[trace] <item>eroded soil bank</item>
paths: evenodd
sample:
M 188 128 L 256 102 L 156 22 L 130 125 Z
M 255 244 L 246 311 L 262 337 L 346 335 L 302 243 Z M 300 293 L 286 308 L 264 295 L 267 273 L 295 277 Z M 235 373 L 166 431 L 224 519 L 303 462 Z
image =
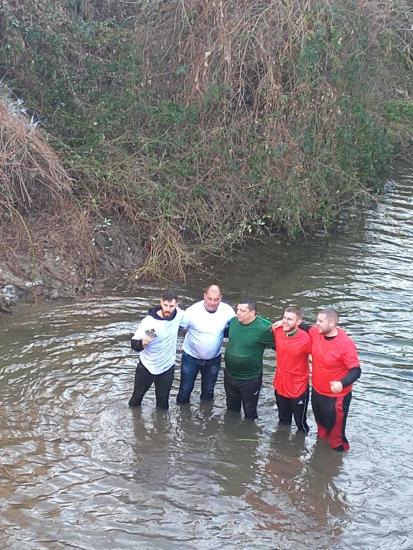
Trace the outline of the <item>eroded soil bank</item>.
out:
M 84 243 L 76 247 L 76 240 L 71 233 L 73 225 L 64 225 L 55 220 L 54 225 L 49 221 L 46 227 L 38 221 L 28 229 L 33 237 L 31 250 L 16 246 L 6 262 L 0 258 L 0 312 L 10 312 L 19 301 L 31 301 L 70 298 L 81 295 L 100 293 L 107 288 L 114 288 L 118 285 L 129 286 L 134 284 L 133 271 L 143 262 L 144 247 L 127 225 L 120 220 L 113 222 L 107 219 L 105 224 L 95 224 L 87 234 L 91 245 L 85 248 Z M 67 234 L 66 246 L 62 246 L 62 235 Z

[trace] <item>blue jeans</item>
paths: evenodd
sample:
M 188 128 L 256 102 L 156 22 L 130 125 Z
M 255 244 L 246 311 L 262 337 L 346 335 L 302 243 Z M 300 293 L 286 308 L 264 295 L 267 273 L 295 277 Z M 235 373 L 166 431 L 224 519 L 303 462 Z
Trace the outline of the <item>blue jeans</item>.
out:
M 184 352 L 182 353 L 180 386 L 177 398 L 177 403 L 180 404 L 188 403 L 192 392 L 197 375 L 201 370 L 201 400 L 213 400 L 214 396 L 214 389 L 220 368 L 221 359 L 221 355 L 209 360 L 204 360 L 195 358 Z

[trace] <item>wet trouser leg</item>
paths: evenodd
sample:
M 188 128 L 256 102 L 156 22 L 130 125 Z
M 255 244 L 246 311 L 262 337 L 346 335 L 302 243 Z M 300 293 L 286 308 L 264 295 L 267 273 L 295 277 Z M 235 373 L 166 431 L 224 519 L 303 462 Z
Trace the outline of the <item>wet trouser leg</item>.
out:
M 182 404 L 189 403 L 191 394 L 193 390 L 195 381 L 199 371 L 201 367 L 200 360 L 197 359 L 184 352 L 183 351 L 181 362 L 181 372 L 180 385 L 176 401 L 178 404 Z
M 136 367 L 134 385 L 134 390 L 132 396 L 129 401 L 129 406 L 140 406 L 143 398 L 145 394 L 149 389 L 154 381 L 154 375 L 149 372 L 143 365 L 140 361 Z
M 297 398 L 292 398 L 292 410 L 295 422 L 299 432 L 309 433 L 309 427 L 307 423 L 307 413 L 309 401 L 309 388 L 301 395 Z
M 224 372 L 224 387 L 226 395 L 226 401 L 227 409 L 239 413 L 241 409 L 241 395 L 237 385 L 236 384 L 236 380 L 230 376 L 226 369 Z
M 239 380 L 235 379 L 225 371 L 224 374 L 224 385 L 227 401 L 227 409 L 237 412 L 239 412 L 242 404 L 245 416 L 245 418 L 251 419 L 255 419 L 258 417 L 257 412 L 257 406 L 262 383 L 262 376 L 247 380 Z
M 175 366 L 173 365 L 170 369 L 158 375 L 154 376 L 155 387 L 156 403 L 157 408 L 168 410 L 169 406 L 169 399 L 170 391 L 172 386 L 174 375 Z
M 276 402 L 278 410 L 279 422 L 282 424 L 290 425 L 292 421 L 292 399 L 282 396 L 275 391 Z
M 201 394 L 200 399 L 204 401 L 212 401 L 214 397 L 214 390 L 215 386 L 218 376 L 220 368 L 221 358 L 221 354 L 215 358 L 203 361 L 203 365 L 201 367 Z
M 280 424 L 286 424 L 290 425 L 293 416 L 299 432 L 308 433 L 310 430 L 307 423 L 307 411 L 310 394 L 310 390 L 308 388 L 303 394 L 298 397 L 285 397 L 275 392 L 275 399 L 277 403 L 278 411 L 278 417 L 280 421 Z
M 257 408 L 260 392 L 262 385 L 262 374 L 258 377 L 244 382 L 241 388 L 241 396 L 245 417 L 249 419 L 256 419 L 258 416 L 257 412 Z
M 307 422 L 307 414 L 309 399 L 309 389 L 307 389 L 303 394 L 296 398 L 290 398 L 282 396 L 275 392 L 276 401 L 279 414 L 279 423 L 290 425 L 292 421 L 293 416 L 299 432 L 309 433 L 309 428 Z
M 327 396 L 320 394 L 313 388 L 312 393 L 312 407 L 318 429 L 318 437 L 327 440 L 331 448 L 338 451 L 345 451 L 349 449 L 349 444 L 345 435 L 346 422 L 352 396 L 351 392 L 344 396 L 336 397 Z

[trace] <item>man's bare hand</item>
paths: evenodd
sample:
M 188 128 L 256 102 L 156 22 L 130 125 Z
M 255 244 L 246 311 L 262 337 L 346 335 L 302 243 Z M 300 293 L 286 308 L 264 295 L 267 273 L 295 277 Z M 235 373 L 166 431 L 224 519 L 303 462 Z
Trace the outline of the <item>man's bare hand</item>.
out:
M 332 393 L 339 393 L 343 390 L 343 386 L 341 382 L 339 381 L 330 381 L 330 389 Z

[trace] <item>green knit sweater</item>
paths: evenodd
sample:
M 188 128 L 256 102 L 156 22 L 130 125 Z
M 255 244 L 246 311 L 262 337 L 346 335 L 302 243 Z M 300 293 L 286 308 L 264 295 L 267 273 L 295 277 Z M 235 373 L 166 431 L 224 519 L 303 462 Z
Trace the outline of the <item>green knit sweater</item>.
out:
M 257 377 L 262 373 L 263 363 L 263 355 L 265 347 L 274 347 L 274 342 L 271 327 L 271 322 L 260 317 L 256 317 L 249 325 L 241 324 L 235 316 L 229 323 L 229 339 L 224 358 L 226 369 L 233 378 L 240 380 L 247 380 Z

